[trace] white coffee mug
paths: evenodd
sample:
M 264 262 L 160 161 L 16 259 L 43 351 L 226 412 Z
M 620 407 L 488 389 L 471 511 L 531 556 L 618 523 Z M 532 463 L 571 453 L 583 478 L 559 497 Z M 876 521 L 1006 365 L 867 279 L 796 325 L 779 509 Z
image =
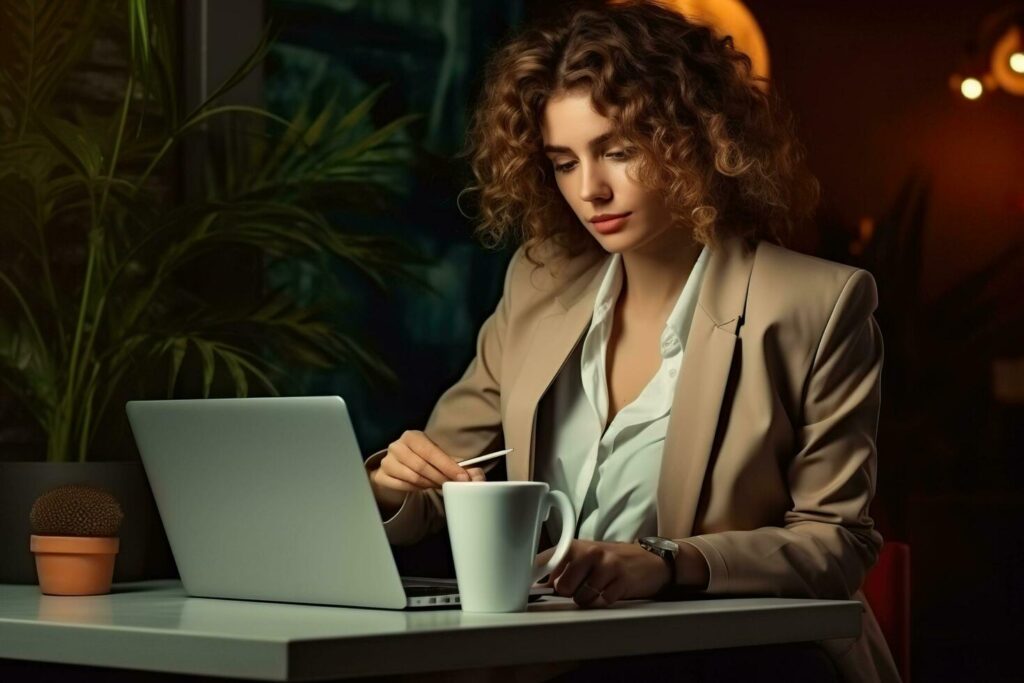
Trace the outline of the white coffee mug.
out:
M 545 482 L 513 481 L 509 482 L 444 482 L 442 490 L 462 610 L 469 612 L 516 612 L 526 610 L 531 585 L 555 569 L 568 552 L 573 539 L 575 514 L 571 502 L 565 492 L 551 491 Z M 562 533 L 553 554 L 545 565 L 534 567 L 541 525 L 556 504 L 562 519 Z

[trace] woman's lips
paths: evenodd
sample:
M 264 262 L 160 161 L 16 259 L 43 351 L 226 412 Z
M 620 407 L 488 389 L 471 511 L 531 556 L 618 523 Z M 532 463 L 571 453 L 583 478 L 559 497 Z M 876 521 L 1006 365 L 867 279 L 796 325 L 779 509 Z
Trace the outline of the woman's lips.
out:
M 592 224 L 597 232 L 604 235 L 614 233 L 621 229 L 632 213 L 627 213 L 625 215 L 607 220 L 593 222 Z

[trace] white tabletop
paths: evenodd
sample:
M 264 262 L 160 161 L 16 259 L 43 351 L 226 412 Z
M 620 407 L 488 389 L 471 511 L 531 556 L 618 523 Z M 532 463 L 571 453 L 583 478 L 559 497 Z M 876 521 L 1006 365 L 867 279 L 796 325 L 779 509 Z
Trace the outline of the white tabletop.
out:
M 856 601 L 762 598 L 712 599 L 664 602 L 625 601 L 603 609 L 580 609 L 568 598 L 546 596 L 522 614 L 470 614 L 457 609 L 393 611 L 186 597 L 178 580 L 117 584 L 110 595 L 83 597 L 44 596 L 35 585 L 0 585 L 0 658 L 202 675 L 285 681 L 395 674 L 743 646 L 852 637 L 860 633 L 861 605 Z

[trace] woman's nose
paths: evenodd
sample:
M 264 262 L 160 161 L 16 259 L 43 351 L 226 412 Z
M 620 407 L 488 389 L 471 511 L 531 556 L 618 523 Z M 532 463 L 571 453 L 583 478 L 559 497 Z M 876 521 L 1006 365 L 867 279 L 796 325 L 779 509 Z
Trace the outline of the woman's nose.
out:
M 595 165 L 588 168 L 581 168 L 581 179 L 580 198 L 584 201 L 592 201 L 609 198 L 610 194 L 610 189 L 605 179 Z

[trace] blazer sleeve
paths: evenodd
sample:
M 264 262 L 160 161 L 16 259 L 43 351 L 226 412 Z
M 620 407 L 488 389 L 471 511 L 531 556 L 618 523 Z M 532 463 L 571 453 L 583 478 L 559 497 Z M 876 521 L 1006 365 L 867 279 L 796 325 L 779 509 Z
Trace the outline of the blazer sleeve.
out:
M 502 296 L 493 312 L 482 325 L 477 338 L 475 355 L 460 380 L 446 391 L 435 405 L 424 431 L 428 437 L 457 462 L 499 447 L 503 440 L 500 398 L 502 351 L 511 305 L 510 291 L 513 271 L 523 255 L 521 247 L 513 256 L 506 272 Z M 394 545 L 411 545 L 445 526 L 443 501 L 439 490 L 428 489 L 408 493 L 398 511 L 383 523 L 389 542 Z M 381 449 L 365 461 L 367 474 L 379 466 L 388 449 Z M 500 462 L 496 460 L 482 467 L 486 473 Z
M 881 549 L 882 539 L 868 513 L 876 482 L 876 435 L 879 414 L 883 343 L 873 312 L 878 304 L 874 279 L 867 271 L 857 270 L 850 276 L 837 299 L 819 341 L 804 392 L 802 424 L 795 431 L 797 451 L 788 466 L 787 476 L 793 507 L 784 515 L 784 526 L 712 533 L 679 540 L 695 546 L 709 563 L 710 577 L 707 594 L 755 593 L 790 597 L 847 598 L 858 590 Z

